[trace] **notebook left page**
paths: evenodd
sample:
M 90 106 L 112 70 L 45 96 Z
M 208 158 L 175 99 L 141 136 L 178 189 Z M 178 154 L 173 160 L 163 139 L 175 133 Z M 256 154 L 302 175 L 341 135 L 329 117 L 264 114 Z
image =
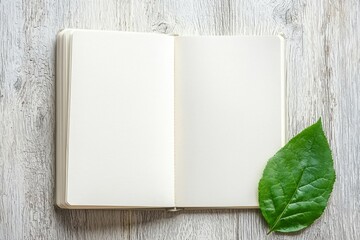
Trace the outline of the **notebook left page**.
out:
M 128 207 L 132 208 L 151 207 L 174 207 L 174 37 L 159 34 L 77 30 L 72 34 L 72 43 L 70 71 L 69 77 L 70 85 L 69 138 L 68 148 L 67 183 L 66 201 L 72 206 L 87 207 Z

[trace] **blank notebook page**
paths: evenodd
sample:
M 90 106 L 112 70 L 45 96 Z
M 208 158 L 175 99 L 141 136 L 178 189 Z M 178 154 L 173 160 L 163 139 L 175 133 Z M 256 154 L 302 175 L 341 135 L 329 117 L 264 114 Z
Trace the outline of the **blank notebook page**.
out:
M 174 38 L 158 34 L 127 33 L 96 31 L 75 31 L 72 40 L 72 70 L 70 74 L 71 83 L 70 116 L 67 199 L 70 204 L 77 205 L 148 207 L 174 207 L 174 82 Z
M 176 87 L 175 96 L 175 133 L 176 153 L 175 158 L 176 164 L 176 205 L 180 207 L 258 207 L 257 194 L 257 185 L 267 161 L 282 145 L 284 132 L 282 121 L 284 114 L 282 105 L 283 85 L 282 81 L 281 46 L 281 39 L 275 36 L 263 37 L 177 37 L 175 44 L 175 83 Z

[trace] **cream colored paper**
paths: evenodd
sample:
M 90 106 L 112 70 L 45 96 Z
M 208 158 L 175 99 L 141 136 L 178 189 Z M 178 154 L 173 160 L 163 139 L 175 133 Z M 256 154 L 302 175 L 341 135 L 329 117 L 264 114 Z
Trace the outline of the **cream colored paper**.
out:
M 74 31 L 72 38 L 72 60 L 70 78 L 70 115 L 67 196 L 67 201 L 70 205 L 141 207 L 174 207 L 174 95 L 174 38 L 159 34 L 128 33 L 97 31 Z
M 283 39 L 275 36 L 239 36 L 177 37 L 158 34 L 97 31 L 66 29 L 58 36 L 57 108 L 57 204 L 64 208 L 152 208 L 156 207 L 217 208 L 257 208 L 257 185 L 266 162 L 284 143 L 285 129 L 285 96 Z
M 284 132 L 283 125 L 283 99 L 282 52 L 281 39 L 275 36 L 263 37 L 248 37 L 223 36 L 219 37 L 177 37 L 175 45 L 175 90 L 176 116 L 175 120 L 176 168 L 176 206 L 181 207 L 258 207 L 257 194 L 257 185 L 267 161 L 282 145 Z

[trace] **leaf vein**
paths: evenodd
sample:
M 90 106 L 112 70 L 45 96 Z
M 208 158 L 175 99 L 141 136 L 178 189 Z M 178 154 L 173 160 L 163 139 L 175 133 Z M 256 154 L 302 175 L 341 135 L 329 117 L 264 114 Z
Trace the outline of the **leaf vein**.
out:
M 291 202 L 291 201 L 294 197 L 296 193 L 302 178 L 306 169 L 306 167 L 305 167 L 302 172 L 298 181 L 297 186 L 294 191 L 291 197 L 279 216 L 277 218 L 275 221 L 274 225 L 271 228 L 269 232 L 269 233 L 273 231 L 276 226 L 279 222 L 282 217 L 286 211 L 286 210 Z
M 295 213 L 284 217 L 283 220 L 286 219 L 295 217 L 299 215 L 303 215 L 307 213 L 312 213 L 312 211 L 303 211 L 305 212 Z

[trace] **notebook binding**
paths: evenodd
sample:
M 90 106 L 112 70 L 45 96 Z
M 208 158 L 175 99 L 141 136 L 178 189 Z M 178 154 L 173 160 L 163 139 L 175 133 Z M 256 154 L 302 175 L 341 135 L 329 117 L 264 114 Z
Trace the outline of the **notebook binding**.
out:
M 176 207 L 168 209 L 169 212 L 176 212 L 184 210 L 184 208 L 179 208 Z

